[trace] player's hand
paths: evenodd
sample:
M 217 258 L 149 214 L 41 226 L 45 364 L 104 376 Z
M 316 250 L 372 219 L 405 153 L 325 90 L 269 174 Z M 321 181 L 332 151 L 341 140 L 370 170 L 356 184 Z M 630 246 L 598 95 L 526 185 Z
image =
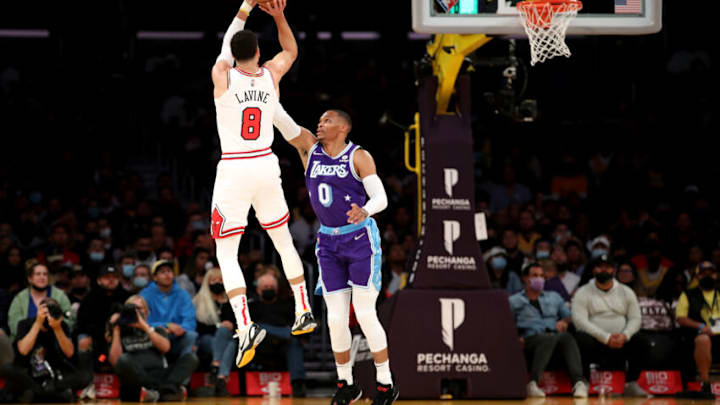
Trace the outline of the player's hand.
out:
M 346 214 L 348 218 L 347 222 L 349 223 L 356 224 L 361 222 L 367 218 L 368 214 L 366 210 L 360 207 L 357 204 L 353 203 L 351 205 L 351 210 L 347 211 Z
M 263 3 L 259 3 L 258 6 L 264 11 L 271 16 L 276 17 L 283 15 L 284 10 L 286 6 L 286 0 L 271 0 Z

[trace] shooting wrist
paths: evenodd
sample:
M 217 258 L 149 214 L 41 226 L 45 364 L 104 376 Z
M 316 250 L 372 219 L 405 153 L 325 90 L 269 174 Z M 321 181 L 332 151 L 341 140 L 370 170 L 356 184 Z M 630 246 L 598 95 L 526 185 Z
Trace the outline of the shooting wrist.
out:
M 249 16 L 250 13 L 254 7 L 254 4 L 250 4 L 247 0 L 244 0 L 239 10 L 239 13 L 243 13 L 246 17 Z

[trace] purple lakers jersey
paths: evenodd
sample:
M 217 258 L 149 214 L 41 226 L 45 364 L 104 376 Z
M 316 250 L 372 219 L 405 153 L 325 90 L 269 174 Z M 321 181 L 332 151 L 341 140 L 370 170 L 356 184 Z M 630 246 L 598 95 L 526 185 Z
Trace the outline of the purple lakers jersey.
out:
M 306 183 L 312 206 L 321 224 L 330 227 L 336 227 L 348 225 L 346 212 L 351 209 L 351 204 L 354 203 L 361 207 L 366 203 L 366 194 L 362 181 L 356 172 L 353 165 L 353 157 L 359 146 L 349 142 L 346 148 L 336 156 L 332 157 L 325 153 L 321 144 L 317 142 L 309 151 L 307 168 L 305 173 Z

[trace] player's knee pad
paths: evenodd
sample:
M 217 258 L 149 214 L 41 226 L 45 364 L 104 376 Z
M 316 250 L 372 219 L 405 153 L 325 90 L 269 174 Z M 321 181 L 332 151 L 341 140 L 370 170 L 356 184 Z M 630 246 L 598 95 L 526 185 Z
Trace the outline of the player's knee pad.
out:
M 334 352 L 344 352 L 350 349 L 352 339 L 349 327 L 349 311 L 351 292 L 349 291 L 336 292 L 338 293 L 329 294 L 324 297 L 327 308 L 327 321 L 331 339 L 331 347 Z
M 284 273 L 288 279 L 294 279 L 298 277 L 304 276 L 303 266 L 298 253 L 293 243 L 292 237 L 289 231 L 289 227 L 287 224 L 273 229 L 268 229 L 267 232 L 271 239 L 275 248 L 281 257 Z
M 246 284 L 238 260 L 238 249 L 241 237 L 240 235 L 234 235 L 230 237 L 215 239 L 216 249 L 216 255 L 220 268 L 223 277 L 223 281 L 226 291 L 230 291 L 239 288 L 246 288 Z
M 369 288 L 353 288 L 352 299 L 356 317 L 365 336 L 368 342 L 371 352 L 376 353 L 387 348 L 387 338 L 383 328 L 377 317 L 376 304 L 378 293 L 373 287 Z

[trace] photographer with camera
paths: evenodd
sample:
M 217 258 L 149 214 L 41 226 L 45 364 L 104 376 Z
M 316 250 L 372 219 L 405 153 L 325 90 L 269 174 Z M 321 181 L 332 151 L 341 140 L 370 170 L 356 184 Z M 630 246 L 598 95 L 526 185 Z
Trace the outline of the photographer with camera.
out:
M 23 401 L 46 402 L 70 402 L 74 400 L 74 392 L 88 385 L 92 379 L 92 374 L 84 370 L 89 369 L 83 364 L 92 361 L 91 356 L 77 356 L 81 367 L 76 367 L 70 362 L 75 352 L 73 344 L 69 337 L 70 329 L 64 320 L 63 312 L 56 300 L 48 297 L 42 300 L 37 309 L 37 315 L 19 322 L 17 326 L 17 337 L 15 343 L 17 354 L 14 364 L 16 373 L 8 381 L 6 389 L 15 398 Z
M 28 268 L 28 279 L 29 287 L 21 291 L 16 295 L 11 304 L 8 315 L 8 324 L 10 331 L 10 336 L 11 340 L 16 341 L 18 334 L 18 323 L 23 320 L 35 317 L 38 312 L 38 308 L 41 301 L 48 297 L 52 297 L 59 305 L 63 314 L 69 314 L 71 310 L 71 304 L 66 294 L 61 290 L 49 284 L 49 274 L 48 267 L 43 264 L 36 262 Z M 72 319 L 64 319 L 71 330 L 74 325 Z
M 184 399 L 187 395 L 183 382 L 188 379 L 197 366 L 197 357 L 192 353 L 181 355 L 175 363 L 169 366 L 165 358 L 171 347 L 167 331 L 161 327 L 151 327 L 147 321 L 150 314 L 150 310 L 144 298 L 139 295 L 132 295 L 126 302 L 121 311 L 114 314 L 110 317 L 111 342 L 109 359 L 121 381 L 121 400 L 126 401 L 153 402 L 158 400 L 175 401 Z

